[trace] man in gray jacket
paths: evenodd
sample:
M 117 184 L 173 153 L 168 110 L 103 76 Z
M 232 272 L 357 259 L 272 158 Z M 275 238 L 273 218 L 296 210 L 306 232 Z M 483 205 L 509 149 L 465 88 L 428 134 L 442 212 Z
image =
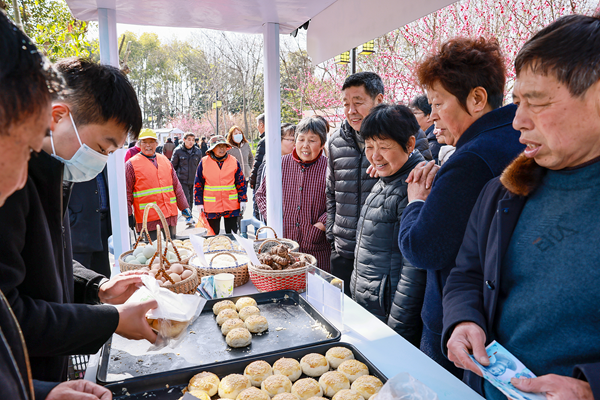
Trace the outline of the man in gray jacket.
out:
M 342 124 L 340 128 L 331 135 L 328 144 L 329 163 L 326 194 L 327 198 L 327 215 L 326 234 L 328 241 L 332 244 L 331 265 L 332 274 L 343 280 L 346 295 L 350 295 L 349 286 L 353 269 L 356 240 L 356 230 L 361 208 L 371 189 L 378 179 L 370 177 L 366 171 L 370 164 L 365 156 L 364 141 L 359 134 L 362 122 L 372 108 L 383 102 L 384 87 L 381 78 L 373 72 L 359 72 L 346 78 L 342 88 L 342 98 L 346 120 Z

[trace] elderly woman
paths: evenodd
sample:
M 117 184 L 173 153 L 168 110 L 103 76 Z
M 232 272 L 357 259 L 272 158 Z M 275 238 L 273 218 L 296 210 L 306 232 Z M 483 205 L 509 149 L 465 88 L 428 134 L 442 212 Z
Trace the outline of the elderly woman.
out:
M 502 107 L 506 75 L 504 60 L 499 45 L 495 40 L 460 38 L 447 41 L 436 54 L 429 55 L 417 68 L 418 78 L 426 89 L 432 109 L 430 119 L 434 122 L 447 143 L 456 147 L 455 153 L 441 168 L 434 165 L 433 161 L 416 167 L 409 177 L 408 200 L 400 226 L 399 245 L 401 253 L 416 267 L 427 270 L 427 283 L 422 315 L 424 323 L 421 350 L 457 376 L 461 376 L 462 372 L 449 362 L 441 352 L 442 312 L 442 291 L 449 273 L 455 266 L 455 260 L 463 238 L 469 216 L 481 190 L 488 181 L 497 176 L 525 147 L 519 143 L 519 133 L 513 129 L 512 124 L 516 107 L 512 105 Z M 439 168 L 432 186 L 432 174 Z
M 226 139 L 231 147 L 227 152 L 235 157 L 242 167 L 245 180 L 247 182 L 250 177 L 251 172 L 254 162 L 254 158 L 249 144 L 243 132 L 239 127 L 234 125 L 230 129 Z
M 323 150 L 326 140 L 326 127 L 324 122 L 315 117 L 308 117 L 300 121 L 295 130 L 295 146 L 292 153 L 282 157 L 282 175 L 283 191 L 282 195 L 283 211 L 283 236 L 299 243 L 301 252 L 307 253 L 316 257 L 319 268 L 329 272 L 331 249 L 325 237 L 325 224 L 327 215 L 325 191 L 326 183 L 327 159 L 323 154 Z M 261 214 L 267 219 L 266 200 L 266 179 L 262 180 L 256 198 Z
M 382 104 L 374 107 L 362 123 L 361 135 L 365 141 L 365 155 L 380 177 L 362 206 L 357 228 L 354 268 L 350 283 L 352 296 L 355 301 L 376 316 L 385 321 L 400 334 L 416 346 L 420 343 L 422 323 L 420 315 L 425 287 L 426 272 L 411 266 L 403 256 L 398 246 L 398 232 L 403 211 L 407 204 L 407 178 L 412 169 L 425 159 L 419 151 L 415 151 L 415 135 L 420 129 L 415 117 L 407 107 L 400 105 L 388 105 Z

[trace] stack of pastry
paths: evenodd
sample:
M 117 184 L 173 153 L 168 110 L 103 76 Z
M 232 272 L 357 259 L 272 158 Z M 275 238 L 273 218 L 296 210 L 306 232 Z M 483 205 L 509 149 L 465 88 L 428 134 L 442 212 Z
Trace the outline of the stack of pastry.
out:
M 213 312 L 216 316 L 216 322 L 221 328 L 222 334 L 226 337 L 226 341 L 229 346 L 236 348 L 245 347 L 251 344 L 252 338 L 252 333 L 262 333 L 268 329 L 268 322 L 266 318 L 261 315 L 256 302 L 253 298 L 247 297 L 241 297 L 235 304 L 229 300 L 224 300 L 216 303 L 213 307 Z

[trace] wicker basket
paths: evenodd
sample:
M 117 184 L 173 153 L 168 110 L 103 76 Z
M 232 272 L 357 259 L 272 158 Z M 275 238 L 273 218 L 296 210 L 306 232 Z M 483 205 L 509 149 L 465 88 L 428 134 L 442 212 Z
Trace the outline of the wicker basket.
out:
M 182 264 L 187 265 L 190 259 L 196 254 L 192 251 L 189 256 L 182 258 L 174 243 L 173 244 L 168 227 L 168 224 L 160 208 L 154 204 L 147 204 L 144 210 L 142 228 L 140 233 L 132 250 L 129 250 L 123 253 L 119 257 L 119 261 L 120 271 L 123 272 L 131 270 L 137 270 L 146 266 L 151 266 L 153 260 L 155 259 L 156 255 L 154 255 L 150 262 L 146 265 L 129 263 L 124 260 L 128 257 L 126 256 L 132 255 L 134 251 L 138 246 L 144 234 L 145 234 L 150 245 L 152 244 L 147 226 L 147 219 L 151 208 L 155 209 L 161 221 L 161 224 L 157 225 L 157 238 L 161 237 L 160 230 L 162 223 L 166 237 L 167 242 L 171 244 L 178 259 L 178 262 Z M 165 249 L 164 255 L 166 255 L 166 247 Z
M 276 233 L 274 229 L 267 226 L 263 226 L 256 231 L 256 236 L 257 238 L 261 230 L 265 229 L 269 229 L 274 233 L 275 238 L 257 239 L 253 242 L 255 252 L 260 253 L 260 249 L 264 243 L 276 241 L 278 245 L 279 244 L 284 244 L 289 248 L 291 252 L 298 252 L 299 248 L 299 244 L 291 239 L 283 238 L 278 238 Z M 267 251 L 272 246 L 269 246 L 262 251 Z
M 306 273 L 308 265 L 301 268 L 297 268 L 288 270 L 274 271 L 265 270 L 257 268 L 253 265 L 249 264 L 248 269 L 251 281 L 260 292 L 266 292 L 289 289 L 300 292 L 304 292 L 306 288 Z M 309 254 L 291 252 L 290 254 L 295 257 L 303 256 L 309 259 L 311 266 L 317 267 L 317 261 L 315 257 Z
M 214 275 L 222 273 L 229 273 L 235 275 L 234 282 L 234 288 L 245 284 L 250 280 L 248 269 L 249 262 L 239 264 L 237 259 L 234 254 L 227 252 L 221 252 L 215 254 L 210 260 L 209 267 L 204 267 L 200 266 L 196 267 L 198 276 L 201 280 L 201 277 Z M 213 268 L 212 263 L 214 259 L 224 255 L 232 257 L 236 265 L 229 268 Z M 245 254 L 244 252 L 244 256 L 247 257 Z

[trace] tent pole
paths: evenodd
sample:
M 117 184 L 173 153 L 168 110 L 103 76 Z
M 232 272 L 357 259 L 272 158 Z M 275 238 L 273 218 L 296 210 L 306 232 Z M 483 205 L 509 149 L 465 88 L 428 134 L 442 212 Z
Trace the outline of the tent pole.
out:
M 265 137 L 266 151 L 265 156 L 267 172 L 265 176 L 267 187 L 267 211 L 268 225 L 274 229 L 278 236 L 283 237 L 282 208 L 282 185 L 281 162 L 281 140 L 280 127 L 281 123 L 280 112 L 280 73 L 279 50 L 279 23 L 267 23 L 263 26 L 264 48 L 264 93 L 265 115 Z

